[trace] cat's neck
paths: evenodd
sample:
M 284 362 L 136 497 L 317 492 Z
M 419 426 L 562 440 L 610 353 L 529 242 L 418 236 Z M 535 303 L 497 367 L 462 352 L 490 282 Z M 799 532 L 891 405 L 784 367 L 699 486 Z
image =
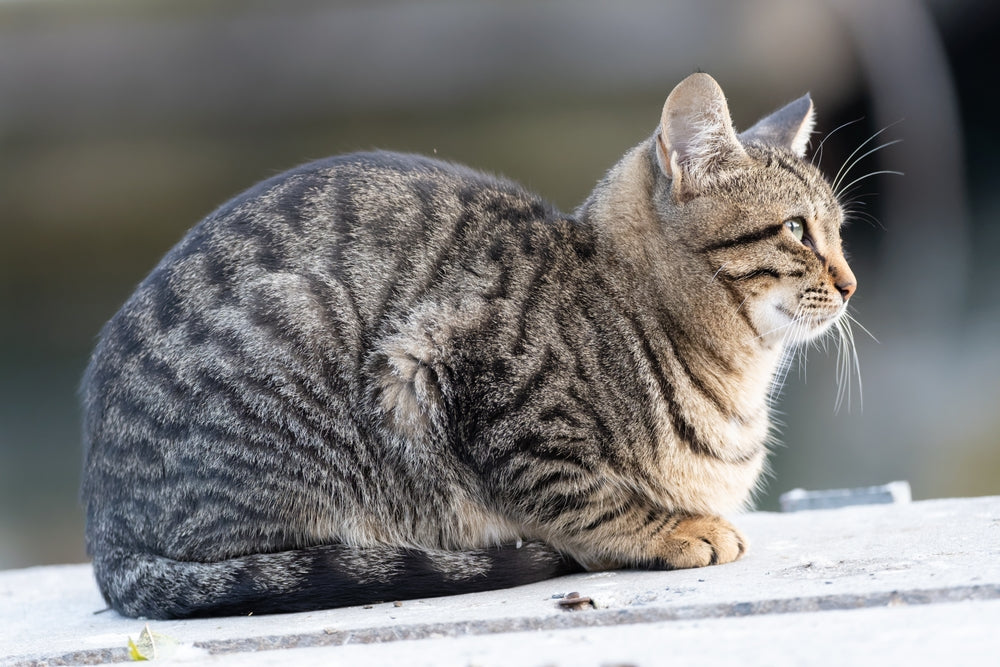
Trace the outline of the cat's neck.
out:
M 664 246 L 661 221 L 653 209 L 654 189 L 662 187 L 650 140 L 632 149 L 610 171 L 576 212 L 577 217 L 593 228 L 609 264 L 621 279 L 615 284 L 628 285 L 629 292 L 616 295 L 643 323 L 648 332 L 661 334 L 663 359 L 676 355 L 687 373 L 709 393 L 722 396 L 731 417 L 737 420 L 755 421 L 760 413 L 766 413 L 769 388 L 781 357 L 781 349 L 760 339 L 733 296 L 715 276 L 703 258 L 694 256 L 675 246 Z
M 655 185 L 655 176 L 649 159 L 650 141 L 648 140 L 632 149 L 611 168 L 575 213 L 576 218 L 591 225 L 603 248 L 627 261 L 649 265 L 653 260 L 649 253 L 648 239 L 655 221 L 655 214 L 652 208 L 652 196 Z

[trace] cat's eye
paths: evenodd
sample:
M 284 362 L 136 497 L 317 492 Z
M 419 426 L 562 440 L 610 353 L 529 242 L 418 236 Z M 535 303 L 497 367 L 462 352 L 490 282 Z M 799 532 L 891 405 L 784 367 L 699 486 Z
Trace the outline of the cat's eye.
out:
M 804 236 L 804 229 L 803 218 L 798 217 L 788 219 L 784 222 L 784 226 L 788 229 L 797 240 L 802 241 Z

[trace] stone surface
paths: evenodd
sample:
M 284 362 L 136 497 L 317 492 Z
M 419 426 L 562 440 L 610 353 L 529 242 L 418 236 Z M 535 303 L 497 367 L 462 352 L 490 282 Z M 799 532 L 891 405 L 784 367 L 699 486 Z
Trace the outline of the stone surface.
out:
M 298 614 L 148 623 L 151 629 L 180 643 L 171 661 L 219 664 L 426 664 L 649 665 L 698 660 L 749 665 L 780 664 L 938 663 L 993 664 L 1000 653 L 1000 496 L 855 507 L 788 514 L 752 513 L 736 520 L 753 542 L 748 556 L 736 563 L 702 569 L 668 572 L 626 571 L 577 575 L 513 589 L 460 596 Z M 0 572 L 0 663 L 89 663 L 128 660 L 127 639 L 137 639 L 146 622 L 99 612 L 104 606 L 86 564 Z M 558 606 L 556 597 L 573 591 L 592 599 L 595 607 L 570 612 Z

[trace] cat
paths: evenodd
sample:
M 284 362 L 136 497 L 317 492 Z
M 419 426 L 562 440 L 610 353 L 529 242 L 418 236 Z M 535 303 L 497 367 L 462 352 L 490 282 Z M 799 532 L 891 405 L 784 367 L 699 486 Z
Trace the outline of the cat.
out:
M 82 383 L 86 539 L 101 592 L 111 607 L 126 616 L 159 618 L 298 611 L 508 587 L 579 571 L 615 568 L 690 568 L 732 562 L 746 553 L 747 540 L 723 515 L 744 508 L 764 468 L 769 434 L 769 387 L 786 350 L 822 334 L 842 316 L 857 284 L 841 250 L 842 207 L 819 171 L 803 159 L 813 124 L 813 102 L 804 95 L 737 136 L 722 89 L 708 74 L 693 73 L 667 97 L 656 131 L 617 162 L 571 217 L 511 182 L 426 157 L 379 152 L 334 157 L 305 165 L 258 184 L 202 220 L 171 250 L 103 329 Z

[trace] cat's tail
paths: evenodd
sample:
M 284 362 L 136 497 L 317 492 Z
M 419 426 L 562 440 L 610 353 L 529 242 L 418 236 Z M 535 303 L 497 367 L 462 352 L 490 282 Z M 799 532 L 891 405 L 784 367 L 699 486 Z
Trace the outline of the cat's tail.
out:
M 517 547 L 513 545 L 462 552 L 434 551 L 387 547 L 355 547 L 341 544 L 325 545 L 270 554 L 253 554 L 216 562 L 187 562 L 121 549 L 102 550 L 94 558 L 94 571 L 102 593 L 112 608 L 127 616 L 159 619 L 291 612 L 500 589 L 582 571 L 583 567 L 542 542 L 529 542 Z

